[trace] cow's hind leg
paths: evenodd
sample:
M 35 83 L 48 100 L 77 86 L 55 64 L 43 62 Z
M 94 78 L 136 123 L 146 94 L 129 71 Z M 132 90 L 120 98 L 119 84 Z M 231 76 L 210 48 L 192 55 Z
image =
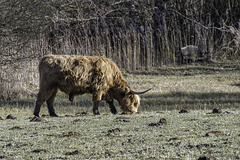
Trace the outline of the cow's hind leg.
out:
M 107 101 L 107 102 L 109 105 L 111 112 L 111 113 L 116 114 L 117 114 L 117 111 L 113 103 L 113 99 L 112 101 Z
M 35 104 L 34 115 L 38 117 L 39 117 L 39 114 L 41 106 L 45 101 L 44 95 L 40 92 L 39 92 L 37 96 L 36 105 Z
M 52 99 L 52 103 L 53 102 L 55 95 L 54 97 L 52 96 L 55 91 L 55 89 L 53 90 L 42 90 L 40 89 L 39 93 L 38 93 L 35 107 L 34 111 L 34 115 L 39 117 L 39 115 L 40 109 L 42 105 L 45 101 L 49 100 L 49 105 Z M 53 107 L 50 106 L 50 108 L 54 109 L 53 108 Z M 55 94 L 56 96 L 56 93 Z
M 57 89 L 51 92 L 52 93 L 48 100 L 47 101 L 47 105 L 50 116 L 54 117 L 58 117 L 58 116 L 55 112 L 54 107 L 53 109 L 53 104 L 57 91 Z
M 48 95 L 50 95 L 48 93 L 50 92 L 43 90 L 40 89 L 39 93 L 37 94 L 37 98 L 35 107 L 34 111 L 34 115 L 39 117 L 39 115 L 40 109 L 42 105 L 49 97 Z

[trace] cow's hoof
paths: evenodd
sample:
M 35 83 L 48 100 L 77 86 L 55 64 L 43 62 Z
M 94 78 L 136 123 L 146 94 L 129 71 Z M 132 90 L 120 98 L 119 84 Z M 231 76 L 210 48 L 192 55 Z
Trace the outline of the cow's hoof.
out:
M 73 102 L 73 97 L 69 96 L 69 101 L 72 102 Z
M 58 115 L 54 113 L 50 114 L 51 117 L 58 117 Z
M 100 115 L 99 111 L 93 111 L 93 114 L 96 115 Z
M 111 109 L 111 113 L 113 114 L 117 114 L 117 110 L 115 109 Z
M 39 117 L 39 113 L 34 113 L 35 118 L 36 117 Z

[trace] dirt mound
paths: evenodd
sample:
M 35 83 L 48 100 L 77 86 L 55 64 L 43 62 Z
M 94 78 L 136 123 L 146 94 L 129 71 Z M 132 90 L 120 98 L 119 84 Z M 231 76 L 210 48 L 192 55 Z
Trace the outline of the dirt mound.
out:
M 225 136 L 227 135 L 223 133 L 225 132 L 219 131 L 211 131 L 205 134 L 207 135 L 204 136 L 210 137 L 221 136 Z
M 65 117 L 76 117 L 74 115 L 66 114 Z
M 214 108 L 212 112 L 214 114 L 218 113 L 222 113 L 222 110 L 219 108 Z
M 114 129 L 108 130 L 108 134 L 120 132 L 122 132 L 122 129 L 118 128 L 116 128 Z
M 11 114 L 7 116 L 6 119 L 16 119 L 16 117 L 15 117 Z
M 49 152 L 49 149 L 43 148 L 38 148 L 40 149 L 36 149 L 31 152 L 37 153 L 42 152 Z
M 117 121 L 124 122 L 130 122 L 129 118 L 130 119 L 129 117 L 122 116 L 120 116 L 116 118 Z
M 151 123 L 147 126 L 162 126 L 164 124 L 160 123 Z
M 161 118 L 159 122 L 160 123 L 165 124 L 163 125 L 167 125 L 167 120 L 165 118 Z
M 122 112 L 121 115 L 132 115 L 134 113 L 128 112 Z M 138 111 L 137 113 L 139 113 Z
M 20 126 L 15 126 L 9 129 L 12 130 L 20 130 L 24 128 Z
M 40 117 L 34 116 L 36 117 L 34 117 L 29 121 L 32 122 L 42 122 L 46 120 Z
M 176 140 L 181 140 L 185 138 L 183 137 L 172 137 L 174 138 L 170 138 L 169 141 Z
M 197 159 L 199 160 L 216 160 L 216 158 L 214 157 L 202 156 Z
M 89 113 L 87 112 L 78 112 L 74 115 L 77 116 L 82 116 L 89 115 Z
M 130 119 L 130 117 L 120 116 L 115 119 L 118 119 L 123 120 Z
M 8 156 L 0 156 L 0 159 L 8 159 Z
M 50 115 L 42 114 L 41 118 L 42 117 L 50 117 Z
M 87 120 L 85 119 L 76 119 L 71 122 L 75 124 L 77 123 L 84 122 Z
M 232 111 L 226 111 L 222 113 L 226 114 L 236 114 L 236 112 Z
M 187 109 L 183 109 L 179 111 L 180 115 L 182 113 L 189 113 L 191 111 Z
M 167 120 L 165 118 L 161 118 L 159 122 L 157 123 L 151 123 L 147 125 L 149 126 L 160 126 L 167 125 Z
M 216 147 L 216 145 L 214 144 L 208 144 L 204 143 L 206 144 L 200 144 L 196 145 L 196 148 L 200 150 L 201 149 L 204 147 Z
M 73 155 L 82 154 L 82 151 L 80 150 L 76 150 L 72 152 L 66 152 L 65 155 Z
M 71 132 L 69 132 L 65 134 L 63 134 L 63 137 L 76 137 L 81 136 L 81 134 L 77 132 L 69 131 Z

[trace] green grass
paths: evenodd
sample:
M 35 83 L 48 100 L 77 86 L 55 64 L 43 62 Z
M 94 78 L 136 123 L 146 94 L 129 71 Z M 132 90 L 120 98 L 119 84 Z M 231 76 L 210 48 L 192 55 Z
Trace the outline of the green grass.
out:
M 58 118 L 45 117 L 45 122 L 30 122 L 30 117 L 26 116 L 17 117 L 17 120 L 1 120 L 0 137 L 0 156 L 10 159 L 196 159 L 203 155 L 213 156 L 219 159 L 240 159 L 240 141 L 239 110 L 230 110 L 234 113 L 213 114 L 209 114 L 210 110 L 195 111 L 185 114 L 179 114 L 178 111 L 153 112 L 143 112 L 139 114 L 131 115 L 113 115 L 109 113 L 105 113 L 99 116 L 95 116 L 91 114 L 87 115 L 80 115 L 71 117 L 67 116 L 62 116 Z M 217 131 L 223 131 L 226 135 L 217 137 L 206 137 L 205 134 L 210 131 Z M 157 123 L 160 118 L 165 118 L 169 124 L 162 126 L 147 126 L 151 123 Z M 69 152 L 73 152 L 77 150 L 80 151 L 75 155 L 65 155 Z M 179 140 L 172 140 L 176 137 L 183 138 Z M 35 150 L 45 150 L 36 153 Z M 115 132 L 109 133 L 109 130 L 114 130 Z M 115 130 L 117 128 L 120 130 Z
M 124 75 L 130 84 L 135 90 L 140 91 L 153 87 L 151 91 L 141 96 L 141 103 L 138 114 L 128 115 L 114 115 L 110 114 L 110 110 L 104 101 L 100 105 L 100 116 L 93 116 L 92 109 L 91 95 L 76 96 L 73 103 L 68 101 L 68 96 L 59 92 L 54 103 L 56 112 L 61 117 L 57 118 L 45 117 L 46 121 L 40 122 L 29 122 L 33 115 L 34 104 L 36 99 L 36 93 L 32 93 L 29 97 L 19 100 L 7 102 L 0 102 L 0 115 L 5 120 L 0 120 L 0 158 L 7 159 L 185 159 L 196 159 L 203 155 L 212 156 L 218 159 L 240 159 L 240 74 L 240 67 L 239 63 L 217 63 L 205 65 L 198 64 L 175 67 L 168 67 L 134 74 L 124 73 Z M 217 137 L 206 137 L 205 134 L 210 131 L 222 131 L 226 135 Z M 162 126 L 147 126 L 151 123 L 157 123 L 160 118 L 165 118 L 169 124 Z M 221 108 L 224 113 L 220 114 L 209 114 L 213 108 Z M 191 112 L 186 114 L 179 114 L 179 109 L 190 109 Z M 17 120 L 9 120 L 4 118 L 10 114 L 16 116 Z M 48 114 L 45 103 L 40 114 Z M 86 115 L 77 114 L 83 112 L 89 113 Z M 116 108 L 121 113 L 120 106 Z M 180 140 L 173 140 L 176 136 Z M 227 114 L 225 111 L 231 111 Z M 115 131 L 110 134 L 109 131 Z
M 153 88 L 151 91 L 145 94 L 141 95 L 141 105 L 139 109 L 141 111 L 153 111 L 177 109 L 187 108 L 190 109 L 212 109 L 216 107 L 227 108 L 238 108 L 240 103 L 240 63 L 215 63 L 213 64 L 200 64 L 163 68 L 148 72 L 131 74 L 123 73 L 132 88 L 138 91 L 142 91 L 149 88 Z M 76 96 L 73 103 L 68 102 L 68 96 L 60 92 L 59 92 L 54 103 L 56 107 L 62 108 L 64 111 L 64 108 L 72 108 L 81 110 L 82 108 L 87 109 L 92 106 L 91 95 Z M 0 109 L 2 108 L 29 107 L 33 109 L 36 98 L 36 92 L 27 97 L 18 101 L 4 102 L 0 102 Z M 99 106 L 105 106 L 105 109 L 109 109 L 103 101 Z

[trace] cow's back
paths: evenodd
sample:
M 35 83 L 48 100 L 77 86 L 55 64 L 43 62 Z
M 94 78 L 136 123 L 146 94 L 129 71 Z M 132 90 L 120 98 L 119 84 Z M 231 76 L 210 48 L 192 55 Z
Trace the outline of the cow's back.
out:
M 56 87 L 68 94 L 75 94 L 90 93 L 99 90 L 106 90 L 113 85 L 113 79 L 118 71 L 118 69 L 114 63 L 110 60 L 106 58 L 97 56 L 91 56 L 69 55 L 48 55 L 41 59 L 39 66 L 40 80 L 40 86 L 46 87 Z

